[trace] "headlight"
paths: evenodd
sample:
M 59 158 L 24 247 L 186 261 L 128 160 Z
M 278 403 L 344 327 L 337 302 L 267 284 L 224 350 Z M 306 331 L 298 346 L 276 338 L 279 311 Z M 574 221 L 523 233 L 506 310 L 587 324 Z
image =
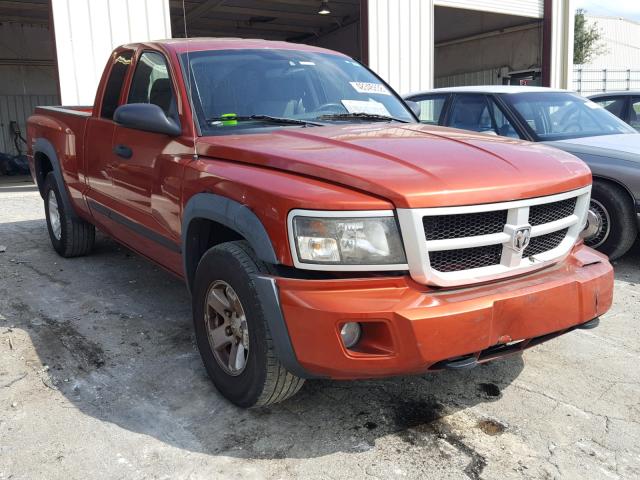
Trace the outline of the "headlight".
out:
M 290 230 L 291 240 L 295 247 L 294 255 L 298 262 L 304 264 L 355 266 L 386 266 L 407 264 L 395 217 L 391 216 L 352 217 L 346 215 L 346 212 L 293 212 L 290 217 Z M 367 212 L 348 212 L 350 214 L 364 214 Z

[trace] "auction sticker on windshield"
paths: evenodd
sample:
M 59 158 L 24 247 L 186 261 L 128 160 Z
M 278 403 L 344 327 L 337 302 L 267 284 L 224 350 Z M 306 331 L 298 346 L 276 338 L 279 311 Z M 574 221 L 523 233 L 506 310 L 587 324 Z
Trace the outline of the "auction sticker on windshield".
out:
M 347 99 L 341 101 L 342 103 L 349 113 L 363 113 L 367 114 L 376 115 L 390 116 L 390 114 L 386 107 L 382 103 L 371 100 L 370 101 L 352 100 L 345 100 Z
M 383 85 L 378 83 L 362 82 L 349 82 L 352 87 L 359 93 L 376 94 L 391 95 L 387 88 Z

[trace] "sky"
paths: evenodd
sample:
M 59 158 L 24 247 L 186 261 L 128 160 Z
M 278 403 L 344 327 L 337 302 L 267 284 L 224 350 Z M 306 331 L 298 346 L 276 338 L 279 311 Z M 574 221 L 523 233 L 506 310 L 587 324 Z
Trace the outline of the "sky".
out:
M 640 22 L 640 0 L 574 0 L 574 4 L 576 8 L 581 8 L 594 15 L 617 16 L 627 18 L 635 21 Z

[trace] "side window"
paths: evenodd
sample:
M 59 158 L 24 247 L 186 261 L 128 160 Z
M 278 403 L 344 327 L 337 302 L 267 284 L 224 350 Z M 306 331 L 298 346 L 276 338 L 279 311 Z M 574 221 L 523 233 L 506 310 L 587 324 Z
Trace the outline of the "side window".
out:
M 157 105 L 164 111 L 166 115 L 175 118 L 177 114 L 176 102 L 169 76 L 168 69 L 164 56 L 156 52 L 143 52 L 138 61 L 132 81 L 128 98 L 127 103 L 149 103 Z
M 443 108 L 447 99 L 447 95 L 435 95 L 427 97 L 419 97 L 411 99 L 420 105 L 421 110 L 419 119 L 422 123 L 434 125 L 438 125 Z
M 633 97 L 631 103 L 629 115 L 629 124 L 634 128 L 640 132 L 640 97 Z
M 124 80 L 131 63 L 132 51 L 126 51 L 121 53 L 114 59 L 108 79 L 105 88 L 101 108 L 101 118 L 112 119 L 114 113 L 117 108 Z
M 448 124 L 450 127 L 480 132 L 492 131 L 496 133 L 492 124 L 490 111 L 486 96 L 481 94 L 466 94 L 462 95 L 456 95 L 454 101 Z
M 492 116 L 494 120 L 497 135 L 513 138 L 521 138 L 513 126 L 510 120 L 505 116 L 503 111 L 493 98 L 489 98 L 489 102 Z
M 624 119 L 624 109 L 626 98 L 624 97 L 615 98 L 609 97 L 603 98 L 598 98 L 591 100 L 593 101 L 605 109 L 619 118 Z

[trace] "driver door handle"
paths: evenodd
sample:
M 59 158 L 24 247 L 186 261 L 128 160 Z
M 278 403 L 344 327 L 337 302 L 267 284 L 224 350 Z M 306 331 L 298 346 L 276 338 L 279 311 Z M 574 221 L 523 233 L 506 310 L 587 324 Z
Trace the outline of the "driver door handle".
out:
M 118 144 L 113 149 L 113 153 L 120 157 L 121 157 L 125 159 L 129 159 L 132 157 L 133 153 L 132 149 L 126 145 Z

